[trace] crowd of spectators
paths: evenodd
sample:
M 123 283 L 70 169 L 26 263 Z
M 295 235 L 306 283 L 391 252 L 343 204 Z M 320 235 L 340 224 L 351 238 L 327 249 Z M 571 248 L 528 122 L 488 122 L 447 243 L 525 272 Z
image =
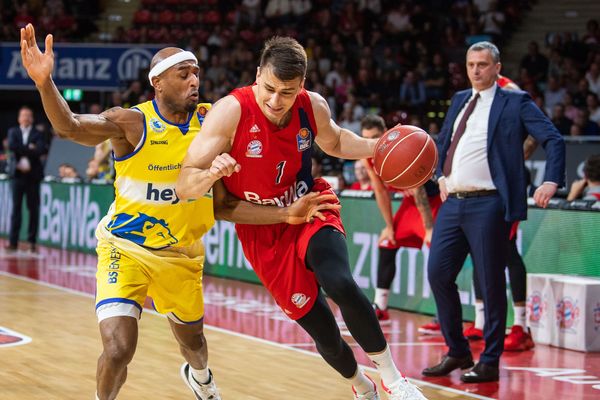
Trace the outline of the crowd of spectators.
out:
M 25 1 L 9 0 L 0 0 L 0 41 L 19 41 L 19 29 L 24 27 L 29 23 L 34 24 L 40 37 L 44 37 L 49 33 L 53 34 L 55 42 L 76 42 L 81 40 L 97 30 L 96 20 L 99 9 L 99 0 L 29 0 Z
M 528 45 L 528 53 L 521 58 L 519 76 L 514 78 L 523 90 L 528 91 L 541 109 L 545 111 L 562 134 L 574 136 L 600 135 L 600 29 L 597 19 L 588 20 L 585 34 L 578 38 L 577 35 L 567 32 L 548 34 L 545 46 L 545 52 L 541 51 L 538 43 L 533 41 Z
M 119 43 L 173 43 L 197 54 L 200 66 L 200 97 L 205 101 L 214 102 L 235 88 L 253 82 L 261 46 L 265 39 L 274 35 L 292 35 L 305 46 L 309 60 L 306 88 L 320 93 L 327 99 L 334 117 L 340 125 L 356 132 L 361 118 L 369 112 L 383 115 L 389 127 L 399 122 L 422 126 L 433 134 L 437 133 L 452 93 L 468 86 L 464 69 L 464 57 L 467 46 L 479 40 L 491 40 L 502 47 L 531 5 L 532 0 L 457 0 L 450 2 L 435 0 L 420 1 L 408 0 L 243 0 L 224 2 L 209 0 L 143 0 L 130 29 L 119 28 L 111 39 Z M 511 78 L 531 94 L 564 135 L 598 135 L 600 119 L 600 32 L 597 20 L 590 20 L 584 35 L 561 32 L 549 34 L 545 44 L 530 43 L 528 52 Z M 60 40 L 70 40 L 79 29 L 79 17 L 71 17 L 76 23 L 62 32 L 55 17 L 45 28 L 43 15 L 51 10 L 69 15 L 82 7 L 83 1 L 47 0 L 14 4 L 12 13 L 4 6 L 1 13 L 3 23 L 2 40 L 13 40 L 20 23 L 36 22 L 41 35 L 50 30 Z M 128 107 L 152 98 L 153 92 L 146 79 L 147 71 L 140 71 L 139 80 L 124 83 L 125 88 L 108 96 L 100 109 L 116 106 Z M 325 173 L 339 174 L 349 183 L 354 182 L 353 164 L 317 154 Z

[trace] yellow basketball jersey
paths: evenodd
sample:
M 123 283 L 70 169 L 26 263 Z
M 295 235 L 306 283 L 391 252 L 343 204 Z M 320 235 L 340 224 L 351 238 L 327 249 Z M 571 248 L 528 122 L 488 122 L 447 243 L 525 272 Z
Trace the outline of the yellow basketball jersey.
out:
M 191 142 L 200 131 L 206 113 L 211 104 L 199 104 L 196 112 L 192 112 L 187 122 L 183 124 L 176 124 L 168 121 L 160 114 L 156 101 L 149 101 L 133 107 L 144 113 L 144 130 L 142 140 L 132 153 L 123 157 L 115 157 L 116 179 L 114 183 L 115 191 L 115 200 L 106 216 L 109 221 L 106 227 L 113 235 L 123 238 L 150 249 L 161 249 L 169 247 L 187 247 L 199 240 L 214 224 L 212 192 L 199 199 L 180 201 L 175 192 L 175 187 L 184 157 Z

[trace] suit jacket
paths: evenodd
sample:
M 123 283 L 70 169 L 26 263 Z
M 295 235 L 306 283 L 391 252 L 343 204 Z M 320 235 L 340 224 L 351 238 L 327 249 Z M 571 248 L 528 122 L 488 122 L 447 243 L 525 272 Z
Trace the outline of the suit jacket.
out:
M 20 127 L 13 127 L 8 130 L 8 145 L 10 153 L 9 174 L 12 178 L 17 178 L 30 179 L 36 181 L 41 181 L 44 176 L 44 169 L 41 157 L 47 153 L 46 144 L 42 133 L 32 127 L 28 138 L 27 143 L 23 143 L 23 136 Z M 16 170 L 16 165 L 22 157 L 27 157 L 31 166 L 31 170 L 26 174 Z M 36 148 L 32 149 L 28 145 L 34 144 Z
M 526 169 L 524 165 L 523 143 L 528 134 L 532 136 L 543 146 L 546 153 L 546 165 L 544 181 L 554 182 L 561 186 L 565 185 L 565 144 L 561 135 L 552 123 L 535 104 L 528 93 L 521 91 L 507 91 L 498 87 L 492 103 L 488 125 L 487 149 L 488 161 L 492 179 L 505 205 L 505 221 L 525 220 L 527 216 Z M 459 113 L 472 95 L 472 89 L 456 92 L 453 97 L 438 139 L 439 160 L 437 175 L 441 177 L 443 165 L 450 145 L 454 123 Z

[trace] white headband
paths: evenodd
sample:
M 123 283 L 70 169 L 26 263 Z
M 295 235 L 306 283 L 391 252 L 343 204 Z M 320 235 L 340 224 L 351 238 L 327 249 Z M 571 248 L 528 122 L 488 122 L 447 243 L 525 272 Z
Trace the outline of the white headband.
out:
M 152 78 L 159 75 L 168 69 L 177 64 L 183 61 L 190 60 L 194 60 L 197 64 L 197 59 L 193 53 L 188 51 L 183 51 L 174 54 L 164 59 L 155 65 L 149 72 L 148 76 L 151 86 L 153 86 L 152 82 Z

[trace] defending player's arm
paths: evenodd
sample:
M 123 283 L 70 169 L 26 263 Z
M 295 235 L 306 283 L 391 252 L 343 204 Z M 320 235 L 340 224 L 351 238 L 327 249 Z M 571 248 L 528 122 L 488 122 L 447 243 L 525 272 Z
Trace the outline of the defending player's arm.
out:
M 179 198 L 183 200 L 201 197 L 208 192 L 219 179 L 224 176 L 229 176 L 233 173 L 240 170 L 240 165 L 227 153 L 230 149 L 241 114 L 241 108 L 238 101 L 231 95 L 217 101 L 207 114 L 203 124 L 201 134 L 196 136 L 189 147 L 180 172 L 176 186 L 176 191 Z
M 321 96 L 313 92 L 309 92 L 316 122 L 318 135 L 315 140 L 321 149 L 326 153 L 332 156 L 352 160 L 358 160 L 372 157 L 377 139 L 366 139 L 346 129 L 339 127 L 332 119 L 329 107 L 325 99 Z
M 93 146 L 108 139 L 114 139 L 113 144 L 117 153 L 128 154 L 137 144 L 142 135 L 141 126 L 144 117 L 140 112 L 118 108 L 111 109 L 99 115 L 80 115 L 72 113 L 67 103 L 61 95 L 53 81 L 51 75 L 54 66 L 53 39 L 52 35 L 47 35 L 45 42 L 45 52 L 41 52 L 36 42 L 34 27 L 30 24 L 20 30 L 21 40 L 21 53 L 23 65 L 31 78 L 35 83 L 41 97 L 44 109 L 53 127 L 59 136 L 84 145 Z
M 367 160 L 362 160 L 363 165 L 365 165 L 374 192 L 377 205 L 385 222 L 385 225 L 379 237 L 379 244 L 386 240 L 390 241 L 391 243 L 395 245 L 392 206 L 390 193 L 383 183 L 380 177 L 375 172 Z
M 336 200 L 335 194 L 322 194 L 315 192 L 308 193 L 287 207 L 268 206 L 256 205 L 246 201 L 241 200 L 229 193 L 220 179 L 213 185 L 214 210 L 216 219 L 225 220 L 236 223 L 257 225 L 274 224 L 278 223 L 299 224 L 310 222 L 316 217 L 324 221 L 326 218 L 321 211 L 328 210 L 335 210 L 341 208 L 340 203 L 334 204 L 328 202 Z

